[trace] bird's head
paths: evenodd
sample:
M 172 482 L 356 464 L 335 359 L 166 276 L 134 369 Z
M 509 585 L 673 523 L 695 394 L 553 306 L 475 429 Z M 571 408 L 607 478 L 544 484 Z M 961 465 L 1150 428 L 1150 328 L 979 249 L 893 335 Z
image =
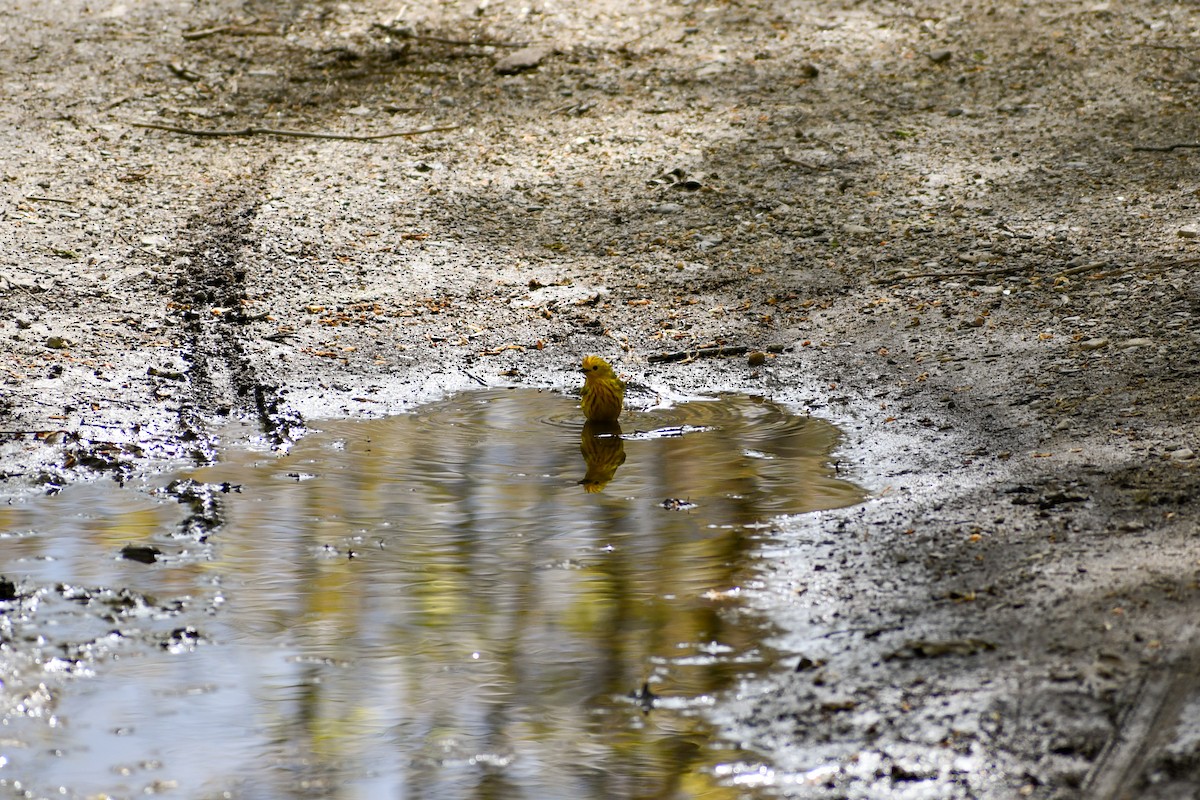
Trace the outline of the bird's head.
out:
M 610 364 L 598 356 L 592 355 L 587 355 L 582 362 L 581 371 L 588 376 L 594 375 L 601 376 L 607 375 L 612 373 L 612 368 Z

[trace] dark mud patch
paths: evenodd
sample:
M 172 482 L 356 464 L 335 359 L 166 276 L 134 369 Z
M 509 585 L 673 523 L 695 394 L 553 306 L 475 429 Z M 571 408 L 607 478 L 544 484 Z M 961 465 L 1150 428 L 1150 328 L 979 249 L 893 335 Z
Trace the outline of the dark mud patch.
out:
M 193 240 L 175 264 L 177 273 L 173 304 L 185 336 L 180 356 L 187 365 L 186 378 L 179 401 L 179 417 L 183 440 L 193 442 L 193 453 L 198 461 L 213 461 L 217 450 L 210 428 L 214 418 L 245 417 L 256 419 L 264 434 L 276 448 L 289 446 L 304 430 L 303 420 L 283 399 L 279 385 L 265 380 L 249 355 L 244 341 L 252 324 L 266 315 L 255 317 L 247 310 L 254 305 L 247 293 L 248 271 L 246 253 L 255 243 L 251 228 L 257 211 L 256 202 L 248 197 L 251 190 L 244 190 L 215 205 L 211 212 L 194 220 L 186 232 Z

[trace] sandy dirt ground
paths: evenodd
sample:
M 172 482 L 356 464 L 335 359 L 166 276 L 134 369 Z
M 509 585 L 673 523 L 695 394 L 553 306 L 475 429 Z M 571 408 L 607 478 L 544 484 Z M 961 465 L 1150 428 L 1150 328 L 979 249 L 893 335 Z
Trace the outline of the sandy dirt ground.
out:
M 255 419 L 280 446 L 302 434 L 306 418 L 390 414 L 463 388 L 515 384 L 573 390 L 579 357 L 600 352 L 631 378 L 631 404 L 729 389 L 766 396 L 844 427 L 841 469 L 873 494 L 856 508 L 782 520 L 744 599 L 773 619 L 785 668 L 750 678 L 712 713 L 723 734 L 772 760 L 776 791 L 792 797 L 1181 798 L 1200 792 L 1200 653 L 1192 640 L 1200 607 L 1196 419 L 1200 403 L 1200 7 L 1184 2 L 772 2 L 452 2 L 436 4 L 10 0 L 0 12 L 0 377 L 4 494 L 204 460 L 215 452 L 214 425 L 229 416 Z M 30 687 L 9 678 L 1 699 L 11 714 Z M 0 670 L 22 658 L 15 643 L 0 638 Z

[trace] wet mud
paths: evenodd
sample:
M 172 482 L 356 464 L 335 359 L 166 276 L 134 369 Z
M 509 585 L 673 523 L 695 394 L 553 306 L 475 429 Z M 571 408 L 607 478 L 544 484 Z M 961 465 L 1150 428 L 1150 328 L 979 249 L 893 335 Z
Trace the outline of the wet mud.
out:
M 256 418 L 264 433 L 275 446 L 288 446 L 305 431 L 302 418 L 284 402 L 279 385 L 268 382 L 248 355 L 246 328 L 254 322 L 247 290 L 246 251 L 253 246 L 252 221 L 256 213 L 257 186 L 251 184 L 196 217 L 184 232 L 184 253 L 171 264 L 176 271 L 176 290 L 169 306 L 172 312 L 168 322 L 179 325 L 182 337 L 180 356 L 187 368 L 180 374 L 179 425 L 182 440 L 194 443 L 193 458 L 215 459 L 216 443 L 212 441 L 211 420 L 223 418 Z

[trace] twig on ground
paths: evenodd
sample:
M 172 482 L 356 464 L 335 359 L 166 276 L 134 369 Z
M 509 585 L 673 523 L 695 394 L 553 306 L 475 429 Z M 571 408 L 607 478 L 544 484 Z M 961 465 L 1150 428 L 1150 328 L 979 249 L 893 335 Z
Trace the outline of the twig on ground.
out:
M 276 35 L 277 31 L 251 27 L 260 20 L 255 19 L 241 24 L 225 24 L 202 29 L 195 29 L 181 32 L 181 36 L 184 40 L 193 41 L 224 33 L 228 33 L 237 36 L 265 36 Z
M 48 196 L 28 195 L 25 199 L 32 202 L 45 202 L 71 205 L 77 201 L 69 198 L 61 198 Z
M 201 80 L 203 76 L 177 62 L 169 62 L 166 66 L 172 73 L 181 79 L 190 82 L 197 82 Z
M 492 40 L 462 40 L 417 34 L 409 29 L 381 23 L 373 23 L 372 27 L 386 32 L 399 38 L 463 47 L 481 47 L 520 48 L 528 46 L 529 42 L 504 42 Z
M 1065 277 L 1074 275 L 1099 269 L 1103 267 L 1109 266 L 1110 262 L 1104 261 L 1096 261 L 1066 269 L 1054 274 L 1053 278 Z
M 745 355 L 753 348 L 746 346 L 715 346 L 686 351 L 681 351 L 651 355 L 646 359 L 650 363 L 665 363 L 694 360 L 699 358 L 733 356 Z M 784 350 L 783 345 L 775 344 L 762 348 L 765 352 L 780 353 Z
M 1134 151 L 1149 152 L 1170 152 L 1176 149 L 1192 148 L 1190 149 L 1200 148 L 1200 143 L 1192 142 L 1194 143 L 1177 143 L 1159 146 L 1147 145 L 1136 145 L 1131 148 Z
M 460 125 L 441 126 L 371 135 L 355 135 L 254 127 L 248 127 L 240 129 L 218 129 L 212 130 L 194 129 L 165 124 L 138 122 L 129 122 L 134 127 L 166 131 L 180 134 L 210 138 L 227 137 L 243 137 L 259 135 L 331 140 L 360 141 L 373 141 L 391 138 L 406 137 L 458 129 Z
M 197 40 L 222 33 L 230 30 L 235 26 L 229 25 L 222 25 L 204 29 L 181 32 L 181 37 L 186 40 Z
M 1030 266 L 1023 265 L 972 270 L 937 272 L 904 273 L 876 279 L 876 283 L 889 283 L 912 279 L 927 278 L 977 277 L 1009 273 L 1030 269 Z

